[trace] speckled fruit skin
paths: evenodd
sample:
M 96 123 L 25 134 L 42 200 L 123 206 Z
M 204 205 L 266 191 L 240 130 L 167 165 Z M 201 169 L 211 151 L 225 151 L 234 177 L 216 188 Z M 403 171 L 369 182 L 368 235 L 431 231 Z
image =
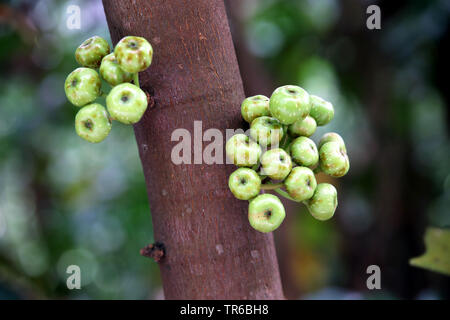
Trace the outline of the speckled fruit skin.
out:
M 65 81 L 65 92 L 68 99 L 73 105 L 80 107 L 85 105 L 95 100 L 101 93 L 101 81 L 100 77 L 96 71 L 92 69 L 86 68 L 77 68 L 69 74 Z
M 138 87 L 129 83 L 124 83 L 114 87 L 107 96 L 106 102 L 108 111 L 113 119 L 126 124 L 133 124 L 138 122 L 142 117 L 147 108 L 147 95 Z
M 241 112 L 242 116 L 246 122 L 251 123 L 255 119 L 262 116 L 270 116 L 269 105 L 269 98 L 263 95 L 257 95 L 255 96 L 249 97 L 244 100 L 241 105 Z
M 227 141 L 226 146 L 226 154 L 229 159 L 237 166 L 245 167 L 249 167 L 253 166 L 258 163 L 261 155 L 262 151 L 259 145 L 244 134 L 236 134 Z
M 114 53 L 118 62 L 123 70 L 127 72 L 134 73 L 142 71 L 148 68 L 152 61 L 153 53 L 153 49 L 151 45 L 145 38 L 133 36 L 128 36 L 121 39 L 117 44 L 115 48 Z
M 329 102 L 317 96 L 313 95 L 310 96 L 311 105 L 310 116 L 314 118 L 316 121 L 317 126 L 323 126 L 329 123 L 334 117 L 334 110 L 333 105 Z
M 304 119 L 297 120 L 297 121 L 290 125 L 288 129 L 291 136 L 295 137 L 302 136 L 309 137 L 315 133 L 317 127 L 316 122 L 311 116 L 308 116 Z
M 324 221 L 330 219 L 334 214 L 338 204 L 337 196 L 337 192 L 334 186 L 330 184 L 326 183 L 319 183 L 312 198 L 305 203 L 311 215 L 315 218 L 319 220 Z
M 319 151 L 323 144 L 324 144 L 328 142 L 338 142 L 344 149 L 346 153 L 346 148 L 345 143 L 342 137 L 338 134 L 333 132 L 330 132 L 323 135 L 319 142 L 318 147 Z
M 289 125 L 300 119 L 304 119 L 310 112 L 310 98 L 308 93 L 301 87 L 290 85 L 280 87 L 275 90 L 270 98 L 270 103 L 269 103 L 271 115 L 279 120 L 283 125 Z
M 333 177 L 342 177 L 348 172 L 349 168 L 349 159 L 342 144 L 335 142 L 327 142 L 320 147 L 319 154 L 319 162 L 321 170 L 325 173 Z
M 97 143 L 103 141 L 108 135 L 110 131 L 112 126 L 107 113 L 104 107 L 98 103 L 94 103 L 86 106 L 80 109 L 77 114 L 75 118 L 75 128 L 78 135 L 82 138 L 88 141 L 93 143 Z
M 260 232 L 266 233 L 271 232 L 277 229 L 283 221 L 285 217 L 285 211 L 284 207 L 279 198 L 271 194 L 262 194 L 250 201 L 248 212 L 248 218 L 251 226 L 256 230 Z
M 260 192 L 261 180 L 257 173 L 253 170 L 248 168 L 239 168 L 230 175 L 229 180 L 229 187 L 234 196 L 238 199 L 243 200 L 248 200 L 253 198 L 257 196 Z
M 290 147 L 290 151 L 293 161 L 299 165 L 309 167 L 313 166 L 317 164 L 319 159 L 319 154 L 316 146 L 314 142 L 310 139 L 306 137 L 297 137 L 292 143 Z
M 297 201 L 303 201 L 308 199 L 312 197 L 316 188 L 317 184 L 314 174 L 312 170 L 306 167 L 294 167 L 291 172 L 287 178 L 284 182 L 287 191 L 291 197 Z
M 290 172 L 292 168 L 292 164 L 291 157 L 283 149 L 279 148 L 275 148 L 267 151 L 262 155 L 261 160 L 262 170 L 262 174 L 266 175 L 275 180 L 283 180 L 287 177 Z
M 282 124 L 275 118 L 266 116 L 262 116 L 253 120 L 250 127 L 250 136 L 256 141 L 263 147 L 278 145 L 284 135 L 283 130 Z
M 121 68 L 116 59 L 114 53 L 111 53 L 103 58 L 100 67 L 99 71 L 102 78 L 112 86 L 115 86 L 122 83 L 131 81 L 134 75 L 125 71 Z
M 110 46 L 106 40 L 98 36 L 94 36 L 86 40 L 77 48 L 75 52 L 75 56 L 76 60 L 81 66 L 91 68 L 98 68 L 103 58 L 110 53 Z

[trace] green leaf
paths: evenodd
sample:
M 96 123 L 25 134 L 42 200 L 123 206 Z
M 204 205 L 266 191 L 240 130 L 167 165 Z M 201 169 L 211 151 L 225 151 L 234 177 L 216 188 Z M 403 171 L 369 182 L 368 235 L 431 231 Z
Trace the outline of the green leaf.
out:
M 450 275 L 450 229 L 427 228 L 424 239 L 426 248 L 426 252 L 421 256 L 410 259 L 410 264 L 413 266 L 418 267 L 445 274 L 446 275 Z

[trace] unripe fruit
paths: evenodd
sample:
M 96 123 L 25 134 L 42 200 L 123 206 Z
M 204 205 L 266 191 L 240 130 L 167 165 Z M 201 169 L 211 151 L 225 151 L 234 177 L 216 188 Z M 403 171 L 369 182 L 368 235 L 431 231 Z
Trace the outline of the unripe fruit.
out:
M 327 142 L 321 146 L 319 151 L 320 167 L 323 172 L 331 176 L 336 177 L 342 177 L 348 172 L 349 168 L 349 160 L 344 148 L 339 142 Z
M 253 170 L 248 168 L 239 168 L 230 175 L 229 180 L 229 187 L 231 191 L 237 199 L 244 200 L 248 200 L 255 197 L 259 194 L 261 184 L 261 180 L 257 173 Z
M 304 119 L 302 119 L 298 120 L 289 126 L 289 132 L 291 135 L 295 137 L 302 136 L 310 137 L 315 132 L 317 127 L 316 122 L 311 116 L 308 116 Z
M 310 139 L 306 137 L 297 137 L 292 143 L 290 147 L 290 151 L 293 161 L 302 166 L 310 167 L 316 165 L 319 159 L 319 154 L 316 146 L 314 142 Z
M 95 143 L 100 142 L 106 138 L 109 133 L 111 129 L 111 122 L 105 109 L 103 106 L 97 103 L 93 103 L 86 106 L 80 109 L 77 114 L 75 118 L 75 128 L 78 135 L 82 138 L 90 142 Z
M 77 68 L 69 74 L 65 81 L 65 92 L 68 99 L 73 105 L 80 107 L 85 105 L 95 100 L 101 93 L 101 80 L 98 74 L 95 70 L 87 68 Z
M 289 125 L 300 119 L 306 118 L 310 111 L 310 101 L 309 94 L 301 87 L 290 85 L 280 87 L 275 90 L 270 98 L 270 111 L 271 115 L 279 120 L 283 125 Z
M 123 70 L 118 63 L 113 52 L 103 58 L 100 67 L 99 71 L 102 78 L 106 81 L 112 86 L 115 86 L 122 83 L 131 81 L 134 75 Z
M 326 183 L 320 183 L 317 187 L 314 194 L 312 198 L 305 203 L 309 211 L 313 217 L 317 219 L 322 221 L 330 219 L 333 216 L 338 204 L 337 196 L 337 192 L 334 186 L 330 184 Z
M 346 148 L 345 143 L 342 137 L 338 134 L 333 132 L 330 132 L 323 135 L 319 142 L 318 147 L 319 151 L 322 146 L 323 145 L 328 142 L 337 142 L 342 146 L 346 153 Z
M 262 170 L 262 174 L 266 175 L 275 180 L 284 180 L 290 172 L 292 168 L 292 164 L 291 157 L 284 150 L 279 148 L 269 150 L 262 155 L 261 160 Z
M 263 95 L 257 95 L 255 96 L 249 97 L 244 100 L 241 105 L 241 112 L 242 116 L 246 122 L 251 123 L 255 119 L 262 116 L 270 116 L 269 107 L 269 98 Z
M 259 145 L 244 134 L 236 134 L 227 141 L 226 146 L 226 155 L 235 165 L 240 166 L 249 167 L 253 166 L 258 163 L 261 155 L 262 151 Z
M 144 70 L 149 67 L 152 61 L 153 49 L 149 42 L 145 38 L 141 37 L 133 36 L 128 36 L 121 39 L 117 44 L 114 51 L 117 60 L 121 67 L 124 71 L 132 73 L 136 73 Z
M 263 147 L 271 146 L 276 145 L 280 142 L 283 136 L 283 128 L 281 123 L 275 118 L 266 116 L 262 116 L 253 120 L 250 127 L 250 134 L 252 138 L 256 141 Z
M 262 194 L 250 201 L 248 212 L 248 216 L 250 224 L 256 230 L 264 233 L 271 232 L 278 228 L 284 219 L 285 217 L 285 211 L 284 207 L 279 198 L 271 194 Z
M 110 48 L 108 42 L 104 39 L 98 36 L 94 36 L 86 40 L 77 48 L 75 52 L 75 56 L 76 60 L 81 66 L 91 68 L 98 68 L 103 58 L 110 53 Z
M 317 184 L 314 174 L 312 170 L 306 167 L 294 167 L 291 172 L 287 178 L 284 182 L 287 191 L 291 197 L 297 201 L 303 201 L 308 199 L 312 197 L 316 188 Z
M 138 122 L 142 117 L 147 107 L 147 95 L 138 87 L 129 83 L 124 83 L 114 87 L 107 96 L 106 100 L 107 108 L 112 118 L 113 119 L 126 124 L 133 124 Z
M 334 110 L 333 106 L 330 102 L 326 101 L 321 98 L 317 96 L 312 95 L 310 96 L 311 100 L 311 105 L 310 116 L 314 118 L 316 120 L 317 126 L 323 126 L 327 124 L 333 119 L 334 115 Z

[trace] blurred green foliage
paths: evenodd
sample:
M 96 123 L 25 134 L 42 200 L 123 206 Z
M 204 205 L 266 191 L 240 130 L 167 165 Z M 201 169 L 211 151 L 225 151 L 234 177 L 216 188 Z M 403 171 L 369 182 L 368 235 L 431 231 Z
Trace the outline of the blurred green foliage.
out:
M 64 28 L 67 4 L 57 1 L 40 1 L 34 2 L 13 2 L 9 10 L 15 10 L 13 18 L 0 25 L 0 63 L 2 71 L 0 82 L 0 285 L 17 289 L 19 297 L 88 298 L 101 298 L 127 299 L 155 297 L 160 284 L 156 265 L 139 255 L 140 248 L 153 241 L 152 229 L 145 184 L 132 128 L 114 122 L 115 129 L 104 143 L 93 145 L 82 140 L 75 133 L 73 125 L 77 108 L 67 102 L 64 93 L 64 82 L 66 75 L 75 68 L 74 49 L 85 38 L 96 33 L 109 39 L 101 2 L 84 1 L 78 3 L 82 8 L 82 29 L 71 31 Z M 82 290 L 68 290 L 66 286 L 66 267 L 72 264 L 79 265 L 82 271 Z
M 410 264 L 415 266 L 420 267 L 445 274 L 450 276 L 450 254 L 449 250 L 450 236 L 450 229 L 428 228 L 425 235 L 426 252 L 422 255 L 414 258 L 410 260 Z
M 449 33 L 450 6 L 447 1 L 415 1 L 396 3 L 381 0 L 382 30 L 370 32 L 365 26 L 367 2 L 322 0 L 314 1 L 279 1 L 267 0 L 245 2 L 246 13 L 245 36 L 246 47 L 267 69 L 275 85 L 298 84 L 310 92 L 333 102 L 336 110 L 334 120 L 325 127 L 319 128 L 312 137 L 316 142 L 324 132 L 333 131 L 341 133 L 347 144 L 351 161 L 351 169 L 347 178 L 330 182 L 342 184 L 338 189 L 339 206 L 336 218 L 331 223 L 319 224 L 303 212 L 295 216 L 296 224 L 290 230 L 295 248 L 288 266 L 292 273 L 285 278 L 297 283 L 297 288 L 308 298 L 436 298 L 445 293 L 446 282 L 436 286 L 434 278 L 423 281 L 422 274 L 409 270 L 407 259 L 422 252 L 422 235 L 427 224 L 443 228 L 450 228 L 450 193 L 448 188 L 450 176 L 450 153 L 447 91 L 436 83 L 439 79 L 437 66 L 442 64 L 445 54 L 440 52 L 439 42 Z M 381 264 L 381 270 L 392 270 L 384 280 L 384 290 L 380 293 L 364 291 L 365 269 L 371 263 Z M 359 288 L 357 292 L 343 288 Z

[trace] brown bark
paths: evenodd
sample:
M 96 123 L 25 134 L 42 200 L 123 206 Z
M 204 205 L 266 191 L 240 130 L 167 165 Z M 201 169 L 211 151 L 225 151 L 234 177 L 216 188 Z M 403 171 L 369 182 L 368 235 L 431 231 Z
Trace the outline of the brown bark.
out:
M 171 142 L 171 133 L 178 128 L 185 128 L 193 133 L 193 121 L 202 120 L 204 131 L 210 128 L 217 128 L 225 135 L 225 128 L 237 128 L 242 126 L 239 109 L 244 93 L 222 0 L 203 1 L 199 0 L 181 1 L 119 1 L 103 0 L 106 15 L 113 43 L 127 35 L 143 36 L 152 43 L 155 54 L 153 64 L 140 77 L 141 87 L 154 95 L 155 104 L 135 127 L 135 132 L 145 176 L 153 220 L 155 240 L 164 244 L 166 254 L 159 264 L 166 299 L 283 299 L 272 234 L 261 234 L 250 228 L 247 218 L 247 203 L 234 199 L 227 186 L 228 176 L 234 168 L 229 165 L 208 165 L 204 164 L 176 165 L 170 161 L 171 149 L 179 142 Z

